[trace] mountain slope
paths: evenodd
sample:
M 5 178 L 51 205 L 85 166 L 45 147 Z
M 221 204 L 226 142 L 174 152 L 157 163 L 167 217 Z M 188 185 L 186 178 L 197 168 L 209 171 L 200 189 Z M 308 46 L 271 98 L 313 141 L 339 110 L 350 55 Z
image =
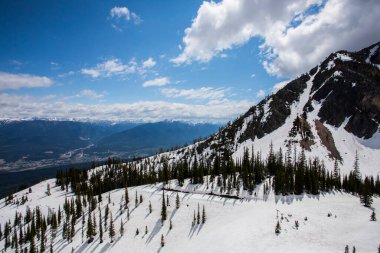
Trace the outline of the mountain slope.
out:
M 290 147 L 299 151 L 303 148 L 309 158 L 318 157 L 323 160 L 327 168 L 331 170 L 335 159 L 340 161 L 342 172 L 347 173 L 351 171 L 357 150 L 363 174 L 370 175 L 377 175 L 380 171 L 380 135 L 379 131 L 380 113 L 380 70 L 379 66 L 380 42 L 358 52 L 340 51 L 332 54 L 324 61 L 313 69 L 290 82 L 276 93 L 269 96 L 251 108 L 239 118 L 208 139 L 174 152 L 163 154 L 171 160 L 176 160 L 184 158 L 192 160 L 196 157 L 211 157 L 216 153 L 222 153 L 227 150 L 232 153 L 235 158 L 241 158 L 244 150 L 253 148 L 261 153 L 265 158 L 268 153 L 271 142 L 275 149 L 285 151 Z M 150 159 L 159 163 L 160 159 Z
M 257 196 L 241 200 L 223 198 L 204 194 L 207 185 L 189 185 L 188 179 L 183 187 L 179 188 L 174 180 L 172 184 L 173 188 L 188 190 L 196 188 L 192 193 L 179 193 L 180 203 L 179 210 L 175 206 L 176 192 L 166 191 L 170 204 L 167 215 L 168 219 L 162 226 L 160 216 L 162 197 L 161 184 L 129 187 L 130 201 L 130 218 L 125 210 L 120 211 L 119 202 L 123 199 L 124 189 L 115 190 L 102 196 L 103 201 L 99 205 L 103 218 L 107 204 L 112 214 L 116 234 L 114 243 L 110 243 L 108 230 L 103 229 L 103 243 L 99 242 L 99 232 L 94 238 L 93 242 L 87 244 L 86 231 L 88 209 L 84 210 L 85 215 L 84 238 L 82 243 L 82 218 L 78 218 L 75 227 L 75 236 L 72 243 L 62 239 L 62 225 L 58 230 L 53 245 L 54 252 L 117 252 L 216 252 L 220 253 L 229 252 L 298 252 L 322 252 L 327 253 L 344 252 L 344 247 L 349 244 L 350 252 L 355 245 L 357 252 L 376 252 L 379 242 L 380 221 L 370 221 L 371 210 L 360 205 L 358 198 L 349 194 L 337 192 L 318 196 L 307 195 L 275 197 L 272 192 L 268 195 L 263 195 L 263 185 L 256 187 Z M 60 190 L 60 187 L 52 187 L 50 197 L 45 194 L 47 184 L 54 185 L 54 180 L 48 180 L 32 186 L 32 194 L 25 190 L 14 195 L 16 200 L 28 195 L 26 204 L 18 206 L 14 204 L 6 206 L 3 198 L 0 202 L 0 222 L 3 226 L 8 219 L 13 218 L 15 211 L 24 214 L 28 206 L 32 210 L 39 205 L 42 214 L 47 215 L 51 209 L 56 211 L 65 202 L 65 198 L 70 199 L 73 195 Z M 192 226 L 193 215 L 198 209 L 198 205 L 206 211 L 206 223 Z M 99 209 L 97 208 L 91 213 L 99 228 Z M 277 210 L 282 233 L 275 235 L 275 229 L 277 219 Z M 380 199 L 375 197 L 373 206 L 376 210 L 380 209 Z M 135 192 L 144 199 L 135 207 Z M 121 221 L 124 225 L 124 234 L 122 237 L 119 231 Z M 50 233 L 48 229 L 46 249 L 50 247 Z M 5 239 L 0 241 L 0 250 L 4 248 Z M 40 248 L 40 242 L 36 237 L 35 241 L 36 247 Z M 163 234 L 165 246 L 161 248 L 161 238 Z M 299 228 L 295 228 L 295 221 L 299 221 Z M 149 202 L 152 206 L 152 213 L 149 213 Z M 172 229 L 169 228 L 169 220 L 172 220 Z M 219 187 L 215 185 L 214 191 L 218 192 Z M 7 252 L 14 252 L 14 249 L 8 248 Z M 30 247 L 29 242 L 22 247 Z M 139 234 L 135 235 L 138 228 Z
M 107 149 L 118 151 L 131 152 L 141 155 L 145 153 L 145 155 L 150 155 L 157 152 L 161 149 L 165 149 L 190 143 L 197 139 L 206 137 L 218 130 L 219 126 L 212 124 L 191 124 L 180 122 L 175 122 L 163 121 L 165 122 L 150 123 L 144 124 L 106 137 L 100 140 L 97 146 L 98 149 L 106 150 Z

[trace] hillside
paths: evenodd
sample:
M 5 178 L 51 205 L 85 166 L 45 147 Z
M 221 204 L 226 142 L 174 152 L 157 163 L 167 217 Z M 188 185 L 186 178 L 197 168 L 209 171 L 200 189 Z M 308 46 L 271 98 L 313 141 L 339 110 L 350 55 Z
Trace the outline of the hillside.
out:
M 380 231 L 380 221 L 370 221 L 371 209 L 361 206 L 357 197 L 344 193 L 334 192 L 317 196 L 309 195 L 277 197 L 271 192 L 267 195 L 263 195 L 263 184 L 256 188 L 256 196 L 245 195 L 244 190 L 239 193 L 246 198 L 240 200 L 206 195 L 206 185 L 190 185 L 188 180 L 182 188 L 177 186 L 176 181 L 172 181 L 172 188 L 181 189 L 192 193 L 179 193 L 180 206 L 177 210 L 175 206 L 176 192 L 166 190 L 164 195 L 169 197 L 168 220 L 161 225 L 162 184 L 137 186 L 128 188 L 130 199 L 129 207 L 130 218 L 123 206 L 120 212 L 120 201 L 124 199 L 124 188 L 110 192 L 111 201 L 109 205 L 108 192 L 102 195 L 103 202 L 99 205 L 104 218 L 106 204 L 113 216 L 115 229 L 115 241 L 110 243 L 108 231 L 103 229 L 103 243 L 99 243 L 99 232 L 92 243 L 87 243 L 86 234 L 86 223 L 84 227 L 84 243 L 81 236 L 82 218 L 77 219 L 75 227 L 75 236 L 72 243 L 62 239 L 62 225 L 58 230 L 53 245 L 54 252 L 111 252 L 179 252 L 232 252 L 343 252 L 345 246 L 356 247 L 357 252 L 375 252 L 379 244 L 378 235 Z M 47 215 L 49 209 L 55 211 L 61 209 L 66 197 L 70 200 L 73 194 L 61 191 L 59 187 L 52 187 L 50 196 L 45 195 L 47 184 L 54 186 L 54 180 L 48 180 L 32 187 L 32 194 L 25 190 L 14 195 L 19 199 L 23 196 L 28 196 L 28 201 L 23 205 L 15 205 L 5 206 L 4 199 L 0 200 L 0 222 L 3 226 L 8 219 L 14 216 L 15 211 L 25 213 L 26 207 L 33 209 L 39 205 L 42 214 Z M 197 212 L 198 205 L 206 210 L 206 223 L 192 226 L 194 211 Z M 278 235 L 274 234 L 277 220 L 277 210 L 282 232 Z M 92 213 L 99 227 L 99 210 L 95 209 Z M 137 191 L 138 199 L 142 196 L 143 202 L 135 207 L 135 195 Z M 373 208 L 378 210 L 380 206 L 379 198 L 375 198 Z M 46 248 L 50 248 L 50 230 L 48 230 Z M 122 237 L 119 231 L 121 221 L 124 225 L 124 234 Z M 160 247 L 161 235 L 164 235 L 165 247 Z M 4 238 L 0 243 L 0 249 L 4 248 Z M 35 243 L 38 249 L 41 245 L 36 238 Z M 299 223 L 299 228 L 294 227 L 296 219 Z M 149 202 L 152 206 L 152 213 L 149 213 Z M 169 229 L 170 219 L 172 223 L 172 230 Z M 15 252 L 9 247 L 6 252 Z M 219 188 L 215 187 L 213 191 L 217 193 Z M 84 217 L 88 217 L 87 208 Z M 31 247 L 27 243 L 24 248 Z M 145 235 L 145 226 L 148 231 Z M 138 228 L 139 234 L 135 235 Z
M 380 67 L 379 63 L 380 51 L 380 42 L 358 52 L 341 51 L 333 53 L 317 66 L 284 86 L 284 87 L 252 107 L 240 117 L 206 140 L 199 142 L 177 151 L 163 154 L 170 162 L 185 159 L 191 161 L 198 157 L 214 158 L 216 154 L 222 154 L 227 150 L 236 159 L 241 158 L 245 149 L 259 151 L 264 158 L 268 155 L 271 142 L 276 151 L 281 149 L 284 153 L 289 147 L 299 153 L 304 149 L 306 157 L 312 159 L 316 157 L 323 161 L 327 169 L 332 170 L 334 165 L 334 161 L 338 160 L 342 173 L 348 174 L 353 168 L 356 151 L 360 159 L 362 174 L 367 175 L 380 175 L 380 130 L 379 126 L 380 118 Z M 149 160 L 159 164 L 161 159 L 157 157 Z

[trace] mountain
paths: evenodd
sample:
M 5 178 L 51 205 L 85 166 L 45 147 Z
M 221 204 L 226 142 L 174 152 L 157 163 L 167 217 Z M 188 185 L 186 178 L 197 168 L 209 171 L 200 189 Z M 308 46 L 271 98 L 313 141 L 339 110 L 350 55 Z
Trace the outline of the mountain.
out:
M 192 124 L 180 122 L 173 122 L 166 121 L 162 122 L 143 124 L 127 130 L 110 135 L 100 140 L 97 145 L 97 149 L 106 150 L 122 151 L 142 155 L 142 154 L 151 155 L 157 152 L 161 149 L 166 149 L 181 146 L 192 142 L 196 139 L 207 137 L 218 130 L 219 125 L 211 124 Z
M 114 124 L 106 122 L 100 123 L 65 121 L 31 120 L 26 121 L 12 121 L 0 123 L 0 162 L 0 167 L 7 167 L 7 164 L 14 164 L 14 167 L 23 167 L 24 163 L 29 163 L 52 159 L 54 160 L 62 158 L 65 154 L 78 152 L 93 145 L 100 139 L 116 132 L 131 128 L 137 125 L 136 123 L 122 123 Z
M 228 123 L 226 127 L 209 138 L 177 151 L 163 154 L 171 160 L 186 159 L 191 160 L 195 157 L 211 157 L 217 153 L 222 153 L 226 150 L 233 154 L 233 158 L 241 158 L 245 149 L 254 149 L 261 152 L 263 157 L 267 156 L 272 142 L 274 149 L 285 151 L 290 147 L 299 151 L 304 148 L 307 158 L 318 157 L 323 160 L 327 168 L 332 170 L 335 158 L 340 162 L 342 171 L 346 173 L 352 170 L 356 151 L 359 158 L 363 174 L 376 175 L 380 173 L 380 134 L 379 130 L 380 114 L 380 42 L 356 52 L 339 51 L 331 54 L 322 62 L 308 72 L 289 82 L 284 87 L 252 107 L 235 121 Z
M 143 156 L 155 154 L 161 149 L 167 149 L 181 146 L 187 143 L 192 143 L 195 139 L 204 138 L 217 131 L 220 126 L 215 124 L 194 124 L 179 122 L 140 123 L 126 122 L 122 123 L 98 122 L 55 121 L 43 120 L 31 120 L 29 121 L 12 121 L 0 123 L 0 169 L 9 171 L 14 170 L 59 166 L 68 164 L 83 163 L 104 160 L 110 157 L 130 158 L 136 156 Z
M 0 250 L 18 252 L 27 248 L 29 252 L 44 251 L 51 247 L 53 252 L 226 252 L 354 252 L 375 252 L 379 250 L 380 223 L 376 218 L 380 204 L 380 149 L 379 144 L 380 88 L 379 43 L 357 52 L 340 51 L 332 54 L 316 67 L 290 82 L 286 86 L 251 108 L 240 117 L 208 138 L 179 149 L 124 163 L 110 160 L 104 165 L 87 169 L 74 169 L 58 172 L 56 178 L 44 181 L 0 200 L 0 223 L 5 224 L 3 237 L 0 241 Z M 152 139 L 155 135 L 148 125 L 118 133 L 107 142 L 112 143 L 126 136 L 137 145 L 139 138 L 133 139 L 133 133 L 144 133 Z M 282 150 L 274 153 L 273 149 Z

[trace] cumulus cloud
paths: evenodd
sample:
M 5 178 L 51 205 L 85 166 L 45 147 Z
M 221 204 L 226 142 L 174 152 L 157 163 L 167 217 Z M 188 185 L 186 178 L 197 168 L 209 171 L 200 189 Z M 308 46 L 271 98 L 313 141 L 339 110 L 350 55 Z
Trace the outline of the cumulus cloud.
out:
M 47 77 L 43 76 L 38 76 L 26 74 L 15 74 L 3 72 L 0 72 L 0 90 L 14 89 L 27 88 L 48 87 L 52 85 L 54 81 Z
M 89 120 L 132 121 L 159 121 L 167 119 L 170 120 L 184 120 L 196 122 L 218 122 L 223 123 L 236 117 L 251 107 L 253 102 L 244 100 L 242 101 L 223 101 L 201 104 L 172 103 L 164 101 L 139 101 L 134 103 L 120 104 L 91 104 L 69 103 L 57 100 L 49 101 L 30 96 L 22 96 L 4 93 L 0 93 L 0 100 L 2 104 L 2 110 L 0 110 L 0 119 L 25 119 L 38 118 L 61 119 Z
M 380 15 L 380 1 L 376 0 L 359 1 L 355 0 L 267 0 L 252 1 L 248 0 L 223 0 L 219 2 L 203 2 L 189 28 L 186 28 L 183 40 L 184 48 L 180 54 L 171 61 L 177 64 L 189 63 L 193 61 L 206 62 L 216 56 L 221 56 L 225 50 L 229 50 L 246 43 L 255 36 L 264 39 L 260 47 L 263 65 L 268 73 L 279 76 L 287 76 L 292 77 L 308 70 L 319 62 L 331 52 L 342 49 L 357 50 L 376 42 L 380 33 L 380 23 L 377 19 Z
M 227 90 L 227 89 L 222 88 L 202 87 L 201 88 L 195 89 L 184 89 L 168 88 L 164 88 L 160 90 L 163 95 L 167 97 L 173 98 L 177 98 L 181 97 L 182 98 L 189 99 L 195 100 L 193 99 L 204 100 L 220 100 L 224 98 L 225 98 L 225 94 Z
M 127 64 L 122 63 L 122 61 L 118 59 L 114 58 L 114 59 L 107 60 L 103 62 L 96 65 L 95 67 L 91 68 L 83 68 L 81 69 L 81 73 L 85 75 L 89 75 L 94 78 L 103 77 L 110 77 L 116 75 L 127 74 L 136 72 L 136 63 L 133 61 L 131 61 Z
M 112 18 L 121 19 L 128 21 L 132 20 L 135 24 L 137 24 L 141 23 L 142 20 L 141 19 L 138 15 L 133 12 L 132 12 L 126 7 L 116 7 L 118 6 L 114 7 L 110 10 L 110 15 Z
M 169 84 L 170 84 L 170 79 L 167 77 L 160 77 L 150 80 L 146 81 L 143 83 L 143 87 L 158 86 L 163 86 Z
M 256 98 L 261 98 L 265 96 L 265 91 L 262 89 L 260 89 L 256 94 Z
M 155 66 L 156 64 L 156 63 L 153 58 L 149 57 L 151 58 L 146 59 L 148 60 L 143 61 L 142 66 L 144 69 L 151 68 Z
M 96 91 L 89 89 L 85 89 L 81 91 L 78 94 L 79 97 L 85 97 L 93 99 L 99 99 L 104 97 L 104 93 L 97 93 Z

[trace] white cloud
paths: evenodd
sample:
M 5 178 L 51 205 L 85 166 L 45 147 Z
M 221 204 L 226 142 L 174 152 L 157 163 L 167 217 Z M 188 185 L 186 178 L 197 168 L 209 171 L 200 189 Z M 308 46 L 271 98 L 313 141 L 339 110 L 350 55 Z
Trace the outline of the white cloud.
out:
M 54 81 L 47 77 L 43 76 L 38 76 L 26 74 L 15 74 L 3 72 L 0 72 L 0 90 L 13 89 L 27 88 L 48 87 L 52 85 Z
M 183 40 L 184 50 L 171 61 L 177 64 L 189 63 L 193 61 L 206 62 L 216 56 L 220 56 L 225 51 L 246 43 L 254 37 L 262 37 L 264 42 L 260 47 L 263 59 L 263 64 L 268 73 L 275 75 L 292 77 L 308 70 L 317 64 L 331 52 L 342 49 L 357 50 L 378 41 L 380 32 L 380 23 L 377 19 L 380 15 L 380 1 L 376 0 L 359 1 L 355 0 L 329 0 L 325 1 L 319 0 L 260 0 L 256 1 L 246 0 L 223 0 L 219 2 L 203 2 L 198 11 L 190 27 L 185 29 Z M 307 10 L 314 4 L 320 6 L 319 12 L 312 14 Z
M 144 69 L 149 68 L 151 68 L 155 66 L 156 64 L 156 63 L 153 58 L 149 57 L 151 58 L 146 59 L 148 60 L 143 61 L 142 66 Z
M 143 87 L 158 86 L 162 86 L 166 85 L 170 83 L 170 79 L 167 77 L 160 77 L 150 80 L 146 81 L 143 83 Z
M 182 98 L 195 100 L 193 99 L 210 100 L 220 100 L 224 98 L 226 93 L 227 89 L 221 88 L 216 89 L 211 87 L 200 87 L 202 88 L 194 89 L 184 89 L 168 88 L 164 88 L 160 90 L 163 95 L 167 97 L 176 98 L 182 97 Z
M 135 13 L 130 11 L 127 7 L 113 7 L 110 11 L 110 15 L 112 18 L 121 19 L 128 21 L 132 20 L 135 24 L 138 24 L 142 22 L 141 18 L 136 14 Z
M 103 77 L 109 77 L 115 75 L 127 74 L 136 72 L 136 63 L 133 61 L 131 61 L 127 64 L 123 64 L 121 60 L 115 58 L 113 59 L 107 60 L 102 63 L 97 64 L 95 67 L 91 68 L 85 68 L 81 69 L 81 73 L 87 75 L 89 75 L 94 78 Z
M 104 94 L 97 93 L 96 91 L 89 89 L 85 89 L 83 90 L 78 93 L 79 97 L 87 97 L 93 99 L 99 99 L 104 97 Z
M 170 120 L 184 120 L 196 122 L 226 122 L 237 117 L 251 107 L 253 103 L 245 100 L 241 101 L 234 101 L 224 100 L 217 102 L 213 101 L 205 104 L 172 103 L 163 101 L 139 101 L 134 103 L 122 104 L 92 104 L 70 103 L 56 100 L 48 101 L 29 96 L 21 96 L 3 93 L 0 93 L 0 100 L 2 104 L 2 108 L 0 111 L 0 119 L 25 119 L 38 118 L 61 119 L 89 120 L 132 121 L 159 121 L 167 119 Z
M 256 98 L 261 98 L 265 96 L 265 91 L 261 89 L 256 93 Z

